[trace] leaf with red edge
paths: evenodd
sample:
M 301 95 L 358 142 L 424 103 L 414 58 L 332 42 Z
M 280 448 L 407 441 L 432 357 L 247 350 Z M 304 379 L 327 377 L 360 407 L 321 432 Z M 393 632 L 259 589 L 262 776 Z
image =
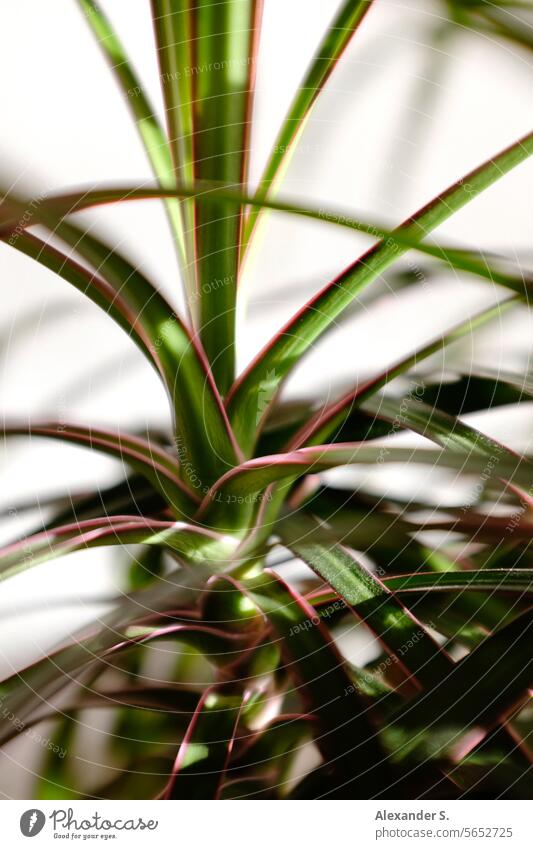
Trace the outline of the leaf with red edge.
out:
M 316 718 L 318 733 L 314 740 L 325 761 L 325 767 L 332 777 L 341 798 L 354 798 L 349 794 L 359 794 L 365 798 L 381 791 L 389 784 L 390 772 L 369 716 L 369 708 L 365 700 L 360 696 L 330 635 L 318 618 L 314 610 L 293 588 L 289 588 L 275 573 L 268 570 L 259 577 L 240 582 L 246 591 L 268 618 L 281 642 L 286 670 L 294 682 L 294 693 L 302 700 L 305 710 Z
M 228 694 L 214 687 L 206 690 L 201 698 L 178 752 L 173 772 L 162 794 L 163 799 L 215 799 L 219 798 L 233 745 L 237 722 L 245 700 L 245 696 Z
M 226 563 L 237 543 L 200 526 L 179 522 L 162 521 L 136 516 L 108 516 L 58 527 L 27 537 L 0 550 L 0 580 L 4 580 L 54 557 L 93 547 L 123 545 L 134 543 L 161 546 L 181 556 L 187 561 L 207 564 Z
M 231 421 L 241 448 L 248 457 L 252 453 L 257 437 L 257 422 L 263 421 L 283 381 L 310 348 L 332 324 L 360 291 L 400 257 L 408 249 L 394 238 L 394 232 L 392 237 L 382 240 L 351 265 L 296 313 L 258 355 L 234 385 L 227 401 Z M 508 172 L 533 154 L 533 133 L 525 136 L 454 184 L 405 221 L 395 232 L 422 241 L 429 233 Z M 270 400 L 265 404 L 260 401 L 265 398 Z
M 397 760 L 452 757 L 459 760 L 525 697 L 528 689 L 533 683 L 533 661 L 531 657 L 531 640 L 533 632 L 533 609 L 529 609 L 510 623 L 489 636 L 468 655 L 456 663 L 452 672 L 401 710 L 384 732 Z M 465 734 L 471 735 L 466 745 L 460 742 Z
M 152 440 L 130 435 L 121 431 L 115 432 L 92 427 L 61 422 L 41 422 L 24 424 L 7 424 L 1 429 L 5 438 L 24 435 L 43 437 L 88 447 L 119 459 L 144 476 L 173 508 L 177 517 L 190 517 L 199 501 L 197 495 L 186 486 L 181 479 L 179 466 L 176 460 L 161 446 Z

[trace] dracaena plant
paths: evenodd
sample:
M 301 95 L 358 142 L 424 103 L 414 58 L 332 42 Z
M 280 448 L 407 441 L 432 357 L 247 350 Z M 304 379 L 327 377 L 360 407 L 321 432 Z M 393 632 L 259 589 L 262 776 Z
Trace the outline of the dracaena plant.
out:
M 396 227 L 309 207 L 279 191 L 283 165 L 343 51 L 374 12 L 372 0 L 343 0 L 325 33 L 282 126 L 257 189 L 250 191 L 247 174 L 256 58 L 261 26 L 260 0 L 151 0 L 166 124 L 161 122 L 104 11 L 91 0 L 78 1 L 125 97 L 154 172 L 154 186 L 109 186 L 30 199 L 4 192 L 0 234 L 6 244 L 54 272 L 89 298 L 125 331 L 156 371 L 167 391 L 173 426 L 168 432 L 137 433 L 55 421 L 4 422 L 5 439 L 27 435 L 71 443 L 118 458 L 131 471 L 117 484 L 68 501 L 46 524 L 0 551 L 0 580 L 89 546 L 136 547 L 126 586 L 104 617 L 2 683 L 1 743 L 5 744 L 48 720 L 51 739 L 67 755 L 42 757 L 34 794 L 47 797 L 226 798 L 522 797 L 531 790 L 526 697 L 531 682 L 532 592 L 531 530 L 532 462 L 464 422 L 460 414 L 532 396 L 532 381 L 523 373 L 497 373 L 490 364 L 443 384 L 432 356 L 508 311 L 527 310 L 532 278 L 502 258 L 425 239 L 431 232 L 533 154 L 533 134 L 520 138 L 447 188 Z M 499 285 L 499 302 L 452 327 L 329 402 L 288 403 L 279 389 L 314 344 L 355 305 L 357 296 L 386 272 L 398 287 L 397 262 L 412 250 L 428 265 Z M 239 376 L 235 369 L 235 318 L 241 272 L 265 210 L 278 211 L 368 233 L 375 241 L 289 320 Z M 92 207 L 148 199 L 165 204 L 188 308 L 181 316 L 146 275 L 112 244 L 94 235 L 75 213 Z M 467 505 L 447 508 L 363 485 L 342 490 L 321 473 L 340 466 L 386 471 L 398 464 L 446 469 L 453 479 L 473 482 L 475 495 Z M 89 783 L 75 767 L 76 741 L 87 707 L 109 713 L 108 777 Z M 359 664 L 350 661 L 337 637 L 356 628 L 373 637 L 376 650 Z M 483 4 L 447 3 L 454 16 L 479 16 L 494 29 L 505 27 L 498 10 Z M 164 647 L 165 673 L 154 682 L 145 665 L 160 651 Z M 413 448 L 393 438 L 400 429 L 425 437 Z M 298 561 L 301 571 L 286 573 L 284 563 Z

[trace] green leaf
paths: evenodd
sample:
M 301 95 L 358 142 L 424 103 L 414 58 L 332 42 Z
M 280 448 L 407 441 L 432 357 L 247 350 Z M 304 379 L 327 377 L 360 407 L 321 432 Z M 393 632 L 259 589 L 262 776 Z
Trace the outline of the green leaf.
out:
M 219 181 L 203 180 L 190 185 L 181 184 L 172 189 L 125 186 L 86 190 L 88 191 L 54 195 L 40 201 L 46 210 L 62 217 L 75 212 L 106 204 L 139 200 L 170 198 L 194 199 L 197 204 L 224 203 L 231 207 L 249 206 L 283 212 L 360 232 L 374 238 L 389 239 L 406 250 L 411 249 L 435 259 L 449 267 L 483 278 L 509 289 L 524 298 L 529 298 L 532 284 L 531 274 L 525 274 L 521 271 L 506 272 L 494 265 L 494 261 L 501 262 L 504 258 L 496 256 L 489 258 L 486 254 L 463 248 L 423 243 L 418 234 L 398 229 L 392 230 L 383 223 L 371 222 L 339 211 L 323 209 L 318 210 L 303 206 L 292 200 L 277 200 L 263 199 L 224 187 Z M 2 222 L 0 229 L 3 238 L 16 227 L 24 230 L 31 223 L 9 218 Z
M 167 575 L 164 581 L 130 596 L 120 595 L 109 612 L 86 626 L 70 638 L 65 645 L 0 683 L 0 700 L 5 711 L 0 722 L 0 744 L 16 735 L 17 729 L 8 717 L 11 712 L 24 727 L 39 705 L 47 705 L 49 699 L 65 685 L 93 664 L 107 651 L 113 648 L 129 626 L 146 619 L 147 611 L 151 613 L 184 607 L 194 602 L 194 591 L 199 589 L 205 581 L 205 575 L 199 574 L 194 580 L 189 576 L 185 583 L 180 572 L 175 575 Z
M 35 534 L 0 550 L 0 581 L 33 567 L 52 558 L 88 548 L 111 545 L 124 545 L 134 543 L 162 546 L 191 562 L 202 563 L 226 563 L 236 543 L 202 527 L 181 522 L 158 521 L 137 516 L 108 516 L 79 522 Z
M 484 481 L 492 481 L 504 478 L 523 486 L 528 490 L 533 483 L 533 463 L 527 458 L 522 457 L 498 442 L 460 420 L 424 403 L 411 395 L 398 404 L 397 400 L 380 395 L 369 398 L 362 403 L 362 408 L 379 418 L 393 423 L 398 422 L 400 427 L 405 427 L 431 440 L 444 449 L 464 454 L 466 458 L 477 457 L 485 458 L 486 464 L 482 474 Z
M 297 535 L 294 525 L 291 532 L 286 524 L 280 531 L 283 544 L 306 563 L 332 587 L 348 605 L 376 635 L 404 668 L 412 684 L 418 682 L 425 687 L 431 686 L 448 674 L 453 665 L 452 661 L 413 613 L 399 601 L 389 587 L 358 560 L 342 545 L 325 546 L 306 539 L 306 526 L 302 524 Z
M 522 400 L 522 396 L 526 396 L 533 397 L 533 376 L 526 373 L 522 374 L 504 369 L 500 369 L 492 368 L 487 365 L 480 365 L 476 364 L 474 374 L 469 376 L 473 378 L 478 377 L 493 383 L 500 383 L 504 386 L 510 387 L 515 390 L 516 394 L 512 398 L 512 402 Z
M 163 514 L 167 507 L 167 503 L 153 488 L 146 479 L 138 475 L 133 475 L 109 487 L 100 487 L 92 493 L 84 493 L 78 496 L 69 492 L 64 501 L 65 506 L 57 512 L 53 514 L 51 519 L 39 530 L 49 530 L 54 527 L 84 520 L 97 518 L 103 515 L 139 515 L 159 517 Z
M 533 591 L 533 569 L 475 569 L 464 571 L 452 570 L 440 573 L 419 571 L 391 577 L 385 576 L 381 578 L 383 585 L 396 595 L 401 596 L 407 594 L 443 592 L 444 593 L 472 591 L 484 591 L 492 593 L 505 593 L 530 595 Z M 339 594 L 330 588 L 311 593 L 306 599 L 318 609 L 339 599 Z
M 320 409 L 291 435 L 287 445 L 287 449 L 296 449 L 306 444 L 311 445 L 323 442 L 327 439 L 334 441 L 333 437 L 342 432 L 341 428 L 355 407 L 361 406 L 362 402 L 387 383 L 437 351 L 452 343 L 485 322 L 500 315 L 516 303 L 516 298 L 511 298 L 497 305 L 486 308 L 476 315 L 457 325 L 447 333 L 439 336 L 379 374 L 344 394 L 339 399 L 328 406 Z M 292 482 L 287 480 L 282 486 L 273 486 L 268 494 L 268 502 L 265 506 L 261 518 L 263 530 L 255 535 L 255 543 L 268 535 L 271 525 L 277 518 Z
M 61 422 L 45 422 L 37 424 L 17 425 L 7 425 L 2 429 L 5 437 L 24 435 L 45 437 L 69 443 L 82 445 L 119 459 L 144 476 L 174 509 L 175 515 L 179 518 L 191 516 L 199 502 L 197 497 L 181 480 L 179 466 L 175 459 L 160 446 L 150 440 L 132 436 L 122 432 L 114 432 L 91 427 L 78 426 Z
M 272 483 L 345 465 L 396 463 L 413 463 L 458 470 L 464 474 L 483 474 L 490 456 L 478 446 L 479 450 L 467 452 L 464 445 L 460 446 L 461 450 L 396 447 L 383 442 L 379 444 L 363 442 L 313 446 L 275 455 L 248 460 L 224 475 L 214 485 L 204 499 L 200 514 L 212 521 L 218 516 L 231 527 L 231 513 L 236 511 L 238 505 L 256 505 L 264 500 L 268 503 L 269 493 L 264 498 L 259 495 Z M 527 484 L 530 479 L 530 462 L 503 450 L 498 456 L 497 476 Z
M 423 592 L 479 591 L 498 592 L 530 595 L 533 591 L 533 569 L 487 569 L 460 572 L 454 571 L 440 573 L 424 572 L 384 578 L 383 582 L 388 589 L 397 594 L 405 594 Z
M 192 54 L 192 3 L 188 0 L 150 0 L 159 67 L 160 84 L 165 110 L 168 140 L 171 157 L 174 187 L 178 182 L 192 183 L 194 178 L 193 94 L 191 69 L 193 65 Z M 180 204 L 184 231 L 185 254 L 187 261 L 185 276 L 189 310 L 195 326 L 198 326 L 198 310 L 194 262 L 195 257 L 194 218 L 194 204 L 185 201 Z
M 129 308 L 131 324 L 142 327 L 147 343 L 157 357 L 161 372 L 171 399 L 180 441 L 177 447 L 186 481 L 200 491 L 205 490 L 224 466 L 233 466 L 238 456 L 238 450 L 219 395 L 200 346 L 183 322 L 149 280 L 121 254 L 103 241 L 64 220 L 44 204 L 38 204 L 33 211 L 33 221 L 44 225 L 88 262 Z M 23 202 L 8 194 L 6 204 L 22 215 L 25 207 Z
M 255 56 L 261 6 L 260 0 L 224 0 L 214 3 L 209 0 L 198 0 L 190 8 L 191 23 L 193 30 L 192 50 L 191 87 L 193 110 L 194 179 L 218 179 L 223 185 L 239 187 L 246 183 L 250 135 Z M 225 203 L 210 201 L 195 205 L 195 234 L 198 308 L 198 323 L 201 340 L 221 393 L 225 394 L 235 378 L 235 312 L 242 218 L 242 209 L 228 210 Z
M 402 255 L 408 249 L 393 236 L 374 246 L 323 289 L 297 313 L 267 345 L 236 382 L 227 400 L 229 414 L 239 443 L 247 456 L 251 453 L 257 436 L 257 423 L 263 420 L 284 379 L 321 335 L 328 329 L 359 292 Z M 408 219 L 395 231 L 395 235 L 422 240 L 430 232 L 533 153 L 533 133 L 524 137 L 453 185 Z
M 157 354 L 144 327 L 136 319 L 135 314 L 122 297 L 106 281 L 77 262 L 70 256 L 61 252 L 41 239 L 27 232 L 21 232 L 16 240 L 7 242 L 24 254 L 50 270 L 72 285 L 99 307 L 115 321 L 137 345 L 148 361 L 162 377 L 162 367 Z
M 325 761 L 326 768 L 335 781 L 338 795 L 342 798 L 359 798 L 350 793 L 363 793 L 365 798 L 384 789 L 390 781 L 390 774 L 367 714 L 367 709 L 351 679 L 332 639 L 312 608 L 293 588 L 289 588 L 276 574 L 268 570 L 256 578 L 249 578 L 241 584 L 270 621 L 282 643 L 282 651 L 289 674 L 294 682 L 295 692 L 303 702 L 305 711 L 316 719 L 320 732 L 315 740 Z
M 129 107 L 155 176 L 162 187 L 171 188 L 175 185 L 174 167 L 166 135 L 157 118 L 153 107 L 146 93 L 145 87 L 138 77 L 121 42 L 103 11 L 94 0 L 78 0 L 79 5 L 103 52 L 115 77 L 126 102 Z M 166 202 L 167 213 L 182 269 L 187 280 L 187 261 L 182 214 L 179 202 L 169 198 Z
M 280 129 L 259 183 L 257 191 L 257 199 L 263 200 L 274 186 L 275 180 L 281 176 L 282 166 L 296 146 L 302 134 L 313 106 L 338 63 L 340 58 L 369 9 L 374 0 L 344 0 L 328 28 L 318 47 Z M 250 242 L 260 209 L 256 207 L 251 210 L 245 224 L 243 236 L 243 252 Z
M 533 663 L 531 657 L 531 638 L 533 630 L 533 610 L 530 609 L 487 638 L 469 654 L 455 665 L 453 671 L 428 691 L 423 693 L 401 710 L 394 722 L 384 732 L 393 747 L 395 759 L 422 759 L 457 755 L 458 742 L 467 731 L 490 729 L 521 700 L 533 680 Z
M 274 759 L 277 772 L 282 765 L 284 774 L 288 763 L 292 761 L 312 734 L 313 717 L 305 714 L 288 714 L 277 716 L 264 727 L 258 730 L 255 734 L 244 741 L 242 750 L 235 759 L 239 769 L 250 767 L 257 774 L 271 771 Z M 275 783 L 280 781 L 279 771 Z
M 203 694 L 178 752 L 172 775 L 162 794 L 163 799 L 215 799 L 219 798 L 233 744 L 236 727 L 244 701 L 242 695 L 227 695 L 214 688 L 208 688 Z
M 344 394 L 337 400 L 319 411 L 312 417 L 294 434 L 289 443 L 291 448 L 298 448 L 305 444 L 311 445 L 324 442 L 339 427 L 354 408 L 362 405 L 365 410 L 363 402 L 388 383 L 429 357 L 496 317 L 500 317 L 503 313 L 517 304 L 517 298 L 513 297 L 484 309 L 475 315 L 459 323 L 449 331 L 442 333 L 407 356 L 401 359 L 385 370 Z M 424 391 L 424 385 L 421 381 L 420 391 Z M 419 391 L 417 386 L 415 392 Z

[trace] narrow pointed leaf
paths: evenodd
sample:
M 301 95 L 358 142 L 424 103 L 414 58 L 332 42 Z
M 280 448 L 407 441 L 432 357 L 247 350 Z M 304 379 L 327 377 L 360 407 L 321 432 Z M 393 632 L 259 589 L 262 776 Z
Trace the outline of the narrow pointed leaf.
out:
M 311 473 L 315 473 L 343 465 L 360 464 L 411 463 L 454 469 L 466 474 L 482 473 L 487 463 L 487 454 L 482 452 L 470 452 L 455 450 L 397 447 L 382 443 L 378 445 L 362 442 L 315 446 L 246 461 L 223 476 L 212 488 L 203 501 L 200 516 L 211 506 L 221 508 L 241 503 L 240 498 L 252 503 L 258 500 L 253 497 L 266 489 L 271 483 Z M 504 452 L 499 459 L 497 477 L 509 478 L 528 487 L 530 480 L 530 462 Z
M 10 711 L 23 721 L 28 720 L 40 705 L 44 705 L 68 681 L 90 666 L 115 645 L 126 628 L 146 618 L 147 609 L 152 613 L 190 604 L 194 599 L 194 592 L 205 582 L 205 576 L 199 576 L 196 585 L 189 579 L 186 585 L 168 575 L 163 583 L 131 595 L 118 597 L 109 613 L 86 626 L 78 633 L 69 638 L 66 645 L 24 669 L 18 671 L 0 683 L 0 696 L 6 711 L 0 725 L 0 743 L 13 736 L 13 724 L 6 719 Z
M 246 183 L 251 120 L 252 95 L 255 73 L 255 48 L 258 32 L 261 0 L 222 0 L 214 4 L 210 0 L 196 0 L 191 9 L 194 38 L 192 42 L 193 62 L 192 85 L 195 179 L 212 179 L 221 181 L 223 185 L 239 187 Z M 195 205 L 195 234 L 199 335 L 222 395 L 227 392 L 235 377 L 235 316 L 242 219 L 241 207 L 228 210 L 224 203 L 210 202 Z
M 431 686 L 447 675 L 453 666 L 453 662 L 414 614 L 397 599 L 391 589 L 351 554 L 344 546 L 336 545 L 328 547 L 306 540 L 304 530 L 300 538 L 289 535 L 287 530 L 282 536 L 283 542 L 295 555 L 303 560 L 328 583 L 377 636 L 409 674 L 412 683 L 418 682 L 425 687 Z
M 532 273 L 522 270 L 507 272 L 500 268 L 502 257 L 486 255 L 477 251 L 420 242 L 419 234 L 398 229 L 392 230 L 383 223 L 365 220 L 358 216 L 339 211 L 309 208 L 291 200 L 277 200 L 263 199 L 224 187 L 219 181 L 209 180 L 197 181 L 190 185 L 179 184 L 172 189 L 123 186 L 111 188 L 89 189 L 83 192 L 54 195 L 42 201 L 44 208 L 61 216 L 101 205 L 138 200 L 169 198 L 194 199 L 197 204 L 217 202 L 227 204 L 230 209 L 247 206 L 283 212 L 359 232 L 375 238 L 390 239 L 406 250 L 411 249 L 435 259 L 447 266 L 488 280 L 493 283 L 507 288 L 528 300 L 531 295 L 533 283 Z M 17 226 L 23 231 L 31 222 L 17 222 L 15 218 L 6 218 L 0 225 L 0 232 L 4 237 Z M 198 299 L 194 295 L 193 303 Z
M 468 457 L 478 456 L 485 458 L 484 481 L 510 477 L 510 480 L 529 489 L 533 483 L 533 464 L 531 460 L 520 456 L 493 439 L 457 418 L 442 412 L 435 408 L 425 404 L 417 398 L 412 398 L 400 407 L 397 400 L 381 395 L 369 398 L 362 403 L 362 409 L 388 421 L 393 422 L 398 420 L 400 424 L 431 440 L 445 449 L 464 454 Z
M 233 744 L 236 726 L 243 704 L 243 695 L 227 695 L 212 688 L 206 690 L 200 701 L 178 752 L 172 775 L 163 793 L 163 799 L 215 799 L 219 798 Z
M 113 516 L 88 520 L 42 532 L 0 549 L 0 580 L 4 580 L 27 569 L 53 558 L 87 548 L 112 545 L 124 545 L 134 543 L 162 546 L 192 561 L 204 562 L 222 560 L 230 553 L 232 547 L 228 540 L 204 528 L 182 522 L 157 521 L 136 516 Z
M 274 186 L 276 178 L 280 178 L 283 164 L 295 147 L 302 133 L 313 106 L 371 5 L 373 0 L 343 0 L 341 5 L 320 43 L 280 129 L 258 186 L 257 197 L 263 199 Z M 259 212 L 259 208 L 253 208 L 249 214 L 245 224 L 243 243 L 244 250 L 251 239 Z
M 455 570 L 441 573 L 423 571 L 390 577 L 385 576 L 381 579 L 384 586 L 398 596 L 416 593 L 428 593 L 441 592 L 448 593 L 470 591 L 485 591 L 490 593 L 533 594 L 533 569 L 473 569 L 460 572 Z M 316 608 L 329 604 L 340 598 L 339 594 L 333 590 L 326 589 L 313 592 L 305 598 Z
M 113 29 L 109 20 L 95 0 L 78 0 L 81 9 L 98 42 L 100 47 L 112 70 L 125 100 L 129 107 L 155 176 L 162 187 L 171 189 L 175 182 L 174 170 L 168 142 L 165 133 L 158 120 L 153 107 L 147 95 L 145 86 L 138 77 L 119 38 Z M 185 273 L 187 261 L 182 216 L 179 203 L 172 199 L 167 199 L 166 206 L 168 217 L 181 265 Z
M 533 569 L 488 569 L 459 572 L 453 571 L 440 573 L 422 572 L 386 578 L 382 581 L 390 590 L 397 594 L 403 594 L 417 592 L 461 592 L 467 590 L 477 591 L 498 592 L 529 595 L 533 593 Z
M 235 384 L 228 399 L 228 408 L 238 441 L 246 455 L 251 454 L 256 439 L 257 427 L 256 422 L 263 420 L 283 381 L 308 350 L 331 325 L 360 291 L 400 257 L 407 249 L 393 238 L 380 241 L 323 289 L 296 314 L 260 353 Z M 421 240 L 430 232 L 533 153 L 533 133 L 524 137 L 453 185 L 404 222 L 398 229 L 398 234 Z
M 232 466 L 238 455 L 238 450 L 219 395 L 199 344 L 179 317 L 151 282 L 121 254 L 103 241 L 59 217 L 42 203 L 34 209 L 34 223 L 40 222 L 84 258 L 128 306 L 134 317 L 132 326 L 140 325 L 161 366 L 161 371 L 171 398 L 174 415 L 185 452 L 183 467 L 188 475 L 189 484 L 194 478 L 198 489 L 205 487 L 216 477 L 221 465 Z M 24 202 L 9 196 L 7 203 L 21 214 L 24 209 Z
M 180 517 L 190 516 L 198 499 L 194 492 L 189 490 L 180 478 L 179 464 L 162 447 L 151 441 L 120 432 L 116 433 L 111 431 L 59 422 L 44 422 L 38 424 L 16 425 L 6 425 L 2 430 L 3 436 L 15 436 L 20 435 L 39 436 L 84 446 L 100 451 L 127 463 L 132 469 L 143 475 L 175 510 Z
M 268 618 L 282 642 L 282 650 L 286 659 L 287 670 L 295 684 L 306 711 L 316 718 L 321 733 L 315 740 L 325 761 L 326 768 L 335 778 L 341 798 L 347 798 L 343 793 L 364 793 L 366 798 L 385 788 L 390 775 L 373 728 L 368 718 L 367 707 L 350 678 L 340 654 L 324 626 L 317 618 L 313 609 L 294 589 L 290 588 L 274 573 L 267 571 L 257 578 L 246 580 L 245 586 L 251 597 Z
M 41 239 L 27 232 L 23 232 L 10 244 L 25 255 L 33 259 L 59 276 L 74 287 L 109 315 L 137 345 L 147 359 L 163 378 L 163 369 L 155 349 L 146 330 L 139 322 L 134 311 L 109 283 L 77 262 L 70 256 L 61 252 Z
M 359 406 L 368 398 L 396 377 L 406 372 L 430 356 L 463 337 L 494 318 L 499 317 L 506 311 L 517 303 L 517 299 L 513 297 L 481 311 L 476 315 L 458 324 L 449 331 L 439 335 L 411 354 L 401 359 L 389 368 L 344 394 L 341 398 L 316 413 L 303 427 L 299 429 L 290 442 L 290 448 L 298 448 L 305 444 L 323 443 L 343 421 L 355 406 Z
M 451 674 L 430 690 L 423 693 L 403 709 L 386 732 L 395 748 L 395 758 L 440 758 L 453 752 L 462 735 L 467 731 L 490 729 L 522 699 L 533 682 L 533 662 L 531 658 L 531 638 L 533 631 L 533 610 L 528 610 L 485 640 L 467 656 L 457 663 Z

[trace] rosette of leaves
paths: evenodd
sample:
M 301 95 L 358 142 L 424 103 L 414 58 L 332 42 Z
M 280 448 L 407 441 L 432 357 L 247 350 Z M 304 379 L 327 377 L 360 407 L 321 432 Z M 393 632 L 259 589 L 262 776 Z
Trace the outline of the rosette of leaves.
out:
M 461 414 L 531 397 L 531 377 L 484 368 L 444 383 L 429 365 L 420 383 L 418 369 L 449 345 L 506 312 L 527 310 L 532 278 L 503 258 L 427 240 L 428 234 L 533 154 L 533 134 L 520 138 L 447 188 L 396 227 L 309 207 L 278 192 L 283 166 L 327 80 L 374 5 L 370 0 L 346 0 L 340 5 L 297 91 L 255 192 L 247 184 L 255 68 L 261 21 L 261 0 L 151 0 L 166 122 L 162 124 L 103 9 L 91 0 L 78 1 L 127 100 L 153 169 L 154 186 L 108 186 L 32 200 L 5 191 L 0 226 L 3 241 L 80 290 L 124 330 L 151 364 L 167 390 L 173 430 L 144 434 L 53 421 L 5 422 L 3 435 L 59 440 L 118 458 L 130 473 L 114 485 L 64 502 L 46 525 L 0 551 L 1 581 L 67 553 L 98 546 L 136 547 L 124 592 L 110 603 L 108 614 L 1 684 L 1 744 L 47 721 L 52 739 L 67 755 L 46 754 L 40 765 L 35 795 L 60 798 L 408 798 L 523 797 L 532 790 L 526 700 L 532 677 L 532 462 L 464 422 Z M 465 319 L 329 402 L 288 403 L 279 396 L 285 381 L 313 346 L 385 272 L 399 286 L 404 284 L 398 262 L 412 250 L 429 266 L 500 286 L 497 304 Z M 295 313 L 240 376 L 235 371 L 235 317 L 242 267 L 266 210 L 321 220 L 324 227 L 348 227 L 372 236 L 372 245 Z M 76 214 L 91 207 L 150 199 L 165 203 L 188 305 L 187 315 L 178 315 L 155 284 L 113 245 L 92 233 Z M 362 482 L 350 488 L 335 486 L 323 472 L 339 467 L 384 472 L 399 465 L 406 469 L 439 467 L 454 479 L 473 482 L 484 495 L 465 507 L 437 508 Z M 88 709 L 108 715 L 104 778 L 95 784 L 76 768 L 76 745 Z M 454 14 L 478 16 L 500 30 L 500 13 L 494 5 L 453 3 Z M 370 636 L 373 648 L 368 660 L 351 661 L 343 634 Z M 393 439 L 398 429 L 423 436 L 415 448 Z M 150 661 L 160 651 L 165 673 L 149 675 Z M 286 572 L 287 561 L 298 561 L 299 571 Z

